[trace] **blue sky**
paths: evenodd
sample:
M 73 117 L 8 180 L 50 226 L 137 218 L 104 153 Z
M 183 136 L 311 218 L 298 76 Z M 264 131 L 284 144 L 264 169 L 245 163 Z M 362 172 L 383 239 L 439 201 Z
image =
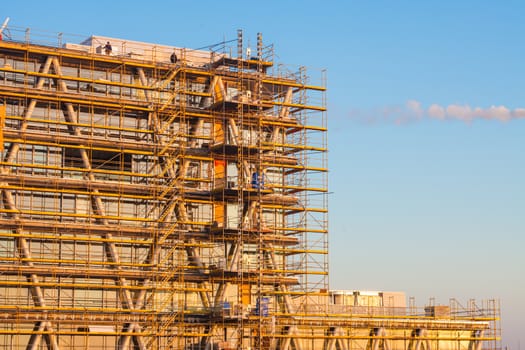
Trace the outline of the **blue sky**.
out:
M 522 1 L 293 1 L 248 2 L 244 1 L 155 2 L 109 1 L 74 2 L 68 1 L 8 1 L 0 8 L 0 17 L 10 16 L 12 25 L 88 36 L 94 34 L 194 48 L 234 38 L 239 28 L 254 42 L 256 33 L 263 32 L 265 42 L 274 44 L 278 62 L 328 69 L 330 191 L 331 288 L 404 291 L 422 305 L 431 297 L 445 305 L 452 296 L 466 304 L 468 299 L 500 298 L 502 303 L 503 345 L 515 349 L 525 341 L 523 318 L 525 311 L 525 119 L 522 115 L 525 107 L 525 46 L 523 41 L 525 5 Z

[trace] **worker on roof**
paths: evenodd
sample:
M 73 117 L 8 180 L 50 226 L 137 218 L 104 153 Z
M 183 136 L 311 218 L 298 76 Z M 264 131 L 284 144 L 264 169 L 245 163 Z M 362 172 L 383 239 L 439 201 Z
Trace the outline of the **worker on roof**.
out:
M 174 64 L 176 63 L 178 59 L 177 56 L 175 52 L 175 50 L 174 50 L 170 57 L 170 61 L 173 65 Z
M 104 45 L 105 54 L 107 55 L 111 55 L 112 51 L 112 47 L 109 41 L 108 40 L 105 46 Z

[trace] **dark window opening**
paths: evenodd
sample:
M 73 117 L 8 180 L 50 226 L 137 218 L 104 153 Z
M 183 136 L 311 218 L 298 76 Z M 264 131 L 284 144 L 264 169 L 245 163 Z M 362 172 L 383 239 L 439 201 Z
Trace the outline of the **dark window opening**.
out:
M 87 155 L 90 160 L 92 169 L 108 170 L 113 171 L 120 171 L 131 172 L 132 156 L 131 154 L 107 151 L 95 150 L 87 150 Z M 70 148 L 66 148 L 64 152 L 64 167 L 81 168 L 85 168 L 84 162 L 83 162 L 80 149 Z

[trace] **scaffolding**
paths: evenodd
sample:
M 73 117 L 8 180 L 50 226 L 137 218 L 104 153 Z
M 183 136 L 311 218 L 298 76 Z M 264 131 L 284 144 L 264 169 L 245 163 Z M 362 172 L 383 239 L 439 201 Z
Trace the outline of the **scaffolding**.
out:
M 66 42 L 62 33 L 55 42 L 38 40 L 31 31 L 13 27 L 0 43 L 0 112 L 2 155 L 0 167 L 0 275 L 0 348 L 19 349 L 299 349 L 456 349 L 497 349 L 499 338 L 499 306 L 494 302 L 478 308 L 472 301 L 467 309 L 452 303 L 446 316 L 434 313 L 440 307 L 408 308 L 345 306 L 332 303 L 328 283 L 326 74 L 274 65 L 273 46 L 265 46 L 259 33 L 253 56 L 240 30 L 233 48 L 222 42 L 206 51 L 172 47 L 94 36 L 78 44 Z M 112 44 L 111 52 L 104 51 L 106 41 Z

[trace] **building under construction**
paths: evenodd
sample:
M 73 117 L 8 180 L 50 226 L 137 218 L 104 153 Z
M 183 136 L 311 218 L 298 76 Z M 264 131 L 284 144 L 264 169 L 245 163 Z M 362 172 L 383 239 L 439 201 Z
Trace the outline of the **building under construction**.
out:
M 497 301 L 458 303 L 417 307 L 400 293 L 329 290 L 328 282 L 327 173 L 327 138 L 324 72 L 274 65 L 273 50 L 258 34 L 255 47 L 248 48 L 240 30 L 235 40 L 197 50 L 96 36 L 69 42 L 62 37 L 41 37 L 26 29 L 7 27 L 0 42 L 1 189 L 0 222 L 0 349 L 169 349 L 380 350 L 497 349 L 499 345 L 499 306 Z

